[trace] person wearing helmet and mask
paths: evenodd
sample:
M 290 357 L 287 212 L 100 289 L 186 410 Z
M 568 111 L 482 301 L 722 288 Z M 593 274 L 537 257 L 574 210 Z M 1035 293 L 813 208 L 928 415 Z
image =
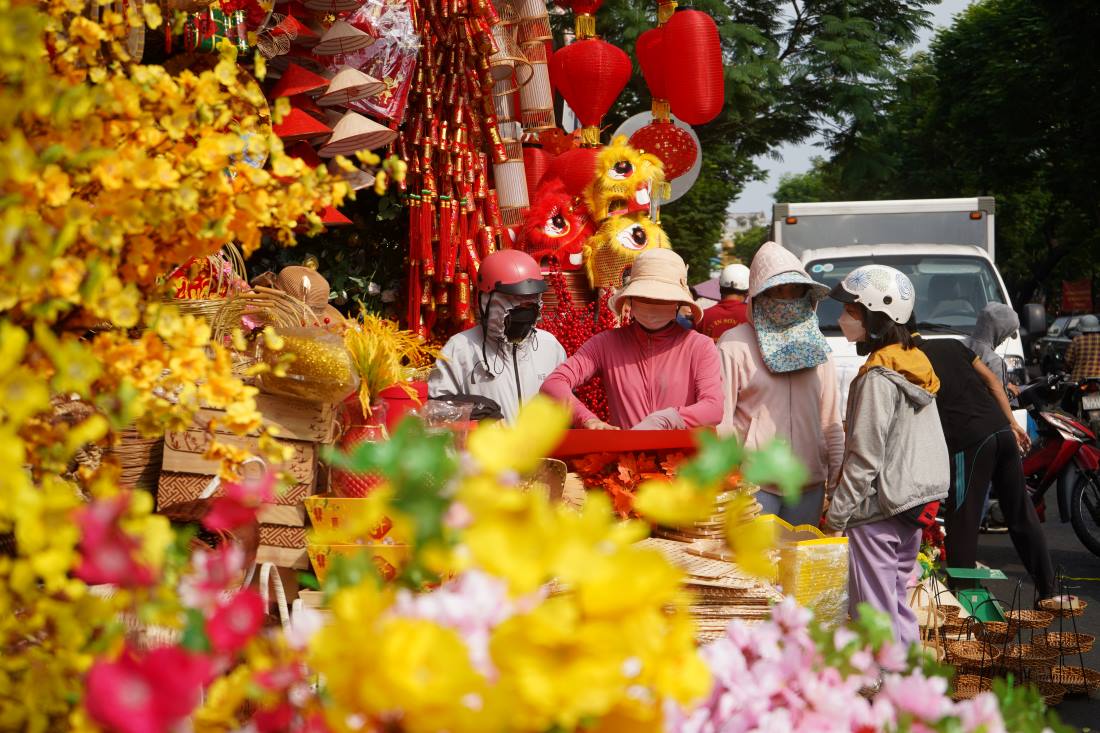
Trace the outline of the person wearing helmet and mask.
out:
M 544 383 L 541 391 L 572 407 L 575 424 L 591 429 L 681 429 L 716 425 L 721 417 L 722 403 L 721 377 L 716 348 L 710 339 L 693 330 L 683 329 L 676 320 L 681 305 L 690 307 L 697 321 L 701 310 L 693 301 L 687 285 L 687 268 L 682 259 L 669 248 L 643 251 L 633 262 L 629 283 L 608 302 L 621 317 L 628 307 L 631 321 L 623 326 L 596 334 L 554 371 Z M 602 378 L 610 414 L 610 424 L 603 422 L 576 398 L 573 391 L 597 375 Z
M 728 330 L 748 321 L 748 308 L 746 300 L 748 294 L 750 275 L 749 268 L 741 264 L 727 265 L 720 273 L 719 285 L 722 301 L 704 311 L 702 320 L 697 324 L 697 330 L 716 341 Z
M 940 501 L 947 497 L 949 478 L 948 455 L 935 402 L 941 384 L 929 360 L 918 347 L 909 327 L 916 296 L 910 279 L 896 269 L 881 265 L 868 265 L 853 270 L 829 295 L 845 305 L 838 323 L 845 337 L 868 357 L 850 386 L 847 405 L 847 436 L 841 474 L 825 516 L 825 528 L 835 534 L 846 533 L 849 540 L 849 613 L 856 619 L 864 602 L 892 617 L 896 640 L 907 647 L 918 640 L 917 619 L 907 603 L 906 586 L 916 563 L 923 527 L 933 523 Z
M 840 410 L 840 395 L 833 359 L 817 322 L 816 305 L 828 292 L 828 288 L 810 279 L 797 257 L 772 241 L 764 244 L 753 258 L 748 283 L 749 321 L 724 332 L 718 343 L 725 388 L 724 414 L 718 433 L 738 436 L 748 449 L 758 449 L 778 438 L 788 443 L 796 457 L 806 466 L 810 473 L 797 504 L 784 504 L 776 487 L 766 486 L 756 495 L 766 514 L 774 514 L 794 525 L 804 524 L 819 525 L 827 485 L 834 485 L 840 469 L 844 439 Z
M 1078 325 L 1078 334 L 1072 341 L 1066 353 L 1065 359 L 1066 365 L 1072 372 L 1072 379 L 1077 380 L 1100 377 L 1100 319 L 1093 315 L 1086 315 L 1081 318 Z
M 1003 359 L 996 353 L 996 349 L 1015 332 L 1019 330 L 1020 323 L 1018 315 L 1010 306 L 1000 303 L 988 303 L 978 315 L 973 334 L 965 339 L 964 343 L 1000 381 L 1003 387 L 1010 392 L 1019 393 L 1018 388 L 1008 382 L 1008 371 Z
M 553 335 L 535 327 L 541 315 L 542 293 L 548 288 L 539 267 L 531 256 L 518 250 L 504 250 L 490 254 L 481 264 L 477 279 L 479 324 L 450 337 L 428 380 L 429 397 L 433 398 L 474 395 L 490 399 L 498 404 L 503 418 L 510 422 L 516 418 L 522 403 L 537 394 L 544 380 L 566 357 L 564 349 Z

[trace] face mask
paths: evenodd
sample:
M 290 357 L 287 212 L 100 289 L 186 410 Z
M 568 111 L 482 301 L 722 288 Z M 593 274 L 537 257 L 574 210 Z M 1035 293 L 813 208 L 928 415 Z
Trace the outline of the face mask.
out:
M 520 343 L 533 331 L 540 315 L 539 305 L 531 303 L 512 308 L 507 312 L 504 321 L 504 336 L 511 343 Z
M 678 303 L 644 303 L 631 300 L 631 315 L 637 323 L 647 330 L 656 331 L 666 326 L 676 318 L 679 308 Z
M 866 340 L 866 329 L 863 323 L 858 319 L 852 316 L 845 310 L 838 319 L 838 325 L 848 342 L 858 343 Z

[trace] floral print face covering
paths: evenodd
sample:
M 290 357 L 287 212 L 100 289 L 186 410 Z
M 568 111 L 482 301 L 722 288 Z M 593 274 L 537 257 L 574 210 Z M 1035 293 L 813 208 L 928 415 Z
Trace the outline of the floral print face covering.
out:
M 808 294 L 798 299 L 778 299 L 761 294 L 752 300 L 752 318 L 764 363 L 771 373 L 787 373 L 817 367 L 826 361 L 830 350 L 820 329 L 816 313 L 816 299 Z

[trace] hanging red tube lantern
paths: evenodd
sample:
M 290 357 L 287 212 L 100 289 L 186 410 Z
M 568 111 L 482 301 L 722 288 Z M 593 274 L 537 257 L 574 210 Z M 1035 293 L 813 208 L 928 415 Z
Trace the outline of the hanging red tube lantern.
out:
M 527 188 L 532 198 L 550 163 L 551 157 L 540 144 L 523 143 L 523 159 Z
M 622 50 L 600 39 L 592 38 L 570 44 L 559 50 L 552 56 L 558 63 L 552 64 L 551 73 L 558 73 L 562 77 L 555 83 L 563 97 L 583 124 L 582 138 L 584 145 L 599 145 L 599 123 L 603 116 L 610 108 L 629 80 L 632 70 L 631 60 Z
M 654 100 L 662 100 L 667 99 L 666 79 L 666 71 L 663 56 L 663 28 L 654 28 L 644 32 L 637 37 L 635 52 L 643 73 L 648 88 Z
M 678 10 L 661 29 L 661 54 L 668 79 L 674 79 L 675 83 L 668 84 L 666 89 L 672 113 L 687 124 L 701 125 L 711 121 L 720 113 L 724 103 L 724 76 L 722 50 L 718 30 L 711 16 L 703 12 L 691 10 Z

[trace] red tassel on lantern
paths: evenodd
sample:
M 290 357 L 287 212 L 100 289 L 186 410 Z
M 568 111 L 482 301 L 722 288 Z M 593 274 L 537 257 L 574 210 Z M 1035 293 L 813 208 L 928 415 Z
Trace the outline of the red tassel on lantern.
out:
M 699 11 L 684 10 L 676 12 L 662 28 L 661 53 L 667 77 L 676 81 L 667 85 L 667 93 L 672 112 L 681 120 L 693 126 L 705 124 L 719 115 L 724 103 L 724 76 L 722 52 L 718 30 L 711 16 Z
M 581 133 L 586 145 L 599 145 L 599 121 L 609 109 L 629 80 L 632 70 L 632 64 L 627 54 L 620 49 L 600 39 L 593 38 L 572 43 L 555 52 L 552 58 L 556 63 L 551 63 L 551 74 L 561 77 L 555 83 L 563 97 L 587 129 Z

